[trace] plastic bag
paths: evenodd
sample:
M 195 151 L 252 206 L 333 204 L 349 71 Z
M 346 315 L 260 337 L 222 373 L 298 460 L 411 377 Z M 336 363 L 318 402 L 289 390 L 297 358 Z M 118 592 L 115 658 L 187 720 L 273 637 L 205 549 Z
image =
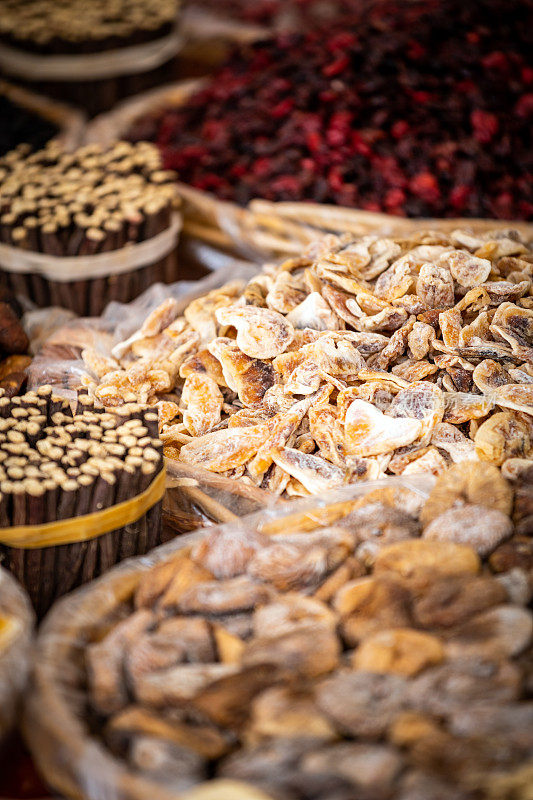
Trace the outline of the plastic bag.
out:
M 516 570 L 508 566 L 495 578 L 487 565 L 479 578 L 480 558 L 471 547 L 420 537 L 419 517 L 434 483 L 432 475 L 347 486 L 325 495 L 274 508 L 170 542 L 143 558 L 125 563 L 91 585 L 62 600 L 46 620 L 38 641 L 35 675 L 26 714 L 25 731 L 37 762 L 52 785 L 69 797 L 83 796 L 88 800 L 193 800 L 228 800 L 288 797 L 287 782 L 294 791 L 308 775 L 316 800 L 332 797 L 323 772 L 310 769 L 299 761 L 304 753 L 320 762 L 339 747 L 334 774 L 346 798 L 358 796 L 363 768 L 366 789 L 379 787 L 378 796 L 404 796 L 408 786 L 421 780 L 425 796 L 461 796 L 463 789 L 488 799 L 488 785 L 500 780 L 501 798 L 526 798 L 525 758 L 528 705 L 520 702 L 520 670 L 527 667 L 532 624 Z M 173 640 L 168 626 L 164 648 L 179 645 L 182 621 L 199 623 L 204 617 L 216 636 L 218 656 L 170 658 L 168 668 L 154 659 L 168 651 L 150 650 L 152 625 L 176 626 Z M 218 778 L 191 789 L 190 785 L 206 779 L 186 771 L 206 743 L 232 753 L 219 772 L 220 756 L 208 756 L 210 773 Z M 337 703 L 314 704 L 325 683 L 355 682 Z M 259 600 L 226 600 L 238 586 L 271 587 Z M 297 688 L 293 707 L 284 705 L 284 695 L 295 687 L 275 671 L 285 658 Z M 449 599 L 470 586 L 487 600 L 471 607 Z M 350 607 L 374 582 L 381 588 L 351 616 Z M 132 693 L 116 704 L 114 681 L 124 682 L 124 668 Z M 496 734 L 506 738 L 505 764 L 491 746 Z M 190 571 L 207 568 L 222 584 L 210 591 L 210 577 Z M 330 643 L 343 630 L 344 652 L 340 655 Z M 109 635 L 98 657 L 87 647 Z M 115 635 L 114 625 L 144 625 L 145 634 L 126 627 Z M 382 652 L 382 669 L 363 666 Z M 185 596 L 196 599 L 192 618 L 186 613 Z M 228 748 L 207 736 L 229 735 Z M 204 685 L 202 675 L 213 666 L 219 670 Z M 438 770 L 441 755 L 450 761 L 446 773 Z M 358 756 L 361 769 L 342 768 Z M 299 668 L 307 677 L 298 695 Z M 428 620 L 428 615 L 447 619 L 446 625 Z M 98 705 L 99 722 L 86 708 Z M 383 777 L 379 763 L 394 764 Z M 503 630 L 518 623 L 519 635 Z M 479 770 L 479 753 L 484 753 L 485 770 Z M 296 650 L 286 650 L 293 632 Z M 181 569 L 188 570 L 187 583 L 182 584 Z M 183 708 L 193 709 L 193 717 L 182 715 Z M 355 628 L 344 628 L 346 619 L 353 620 Z M 201 715 L 195 726 L 196 701 Z
M 211 542 L 219 537 L 223 551 L 232 552 L 231 542 L 239 549 L 258 534 L 284 541 L 282 534 L 315 530 L 331 524 L 350 525 L 349 513 L 368 492 L 382 492 L 387 488 L 400 491 L 411 509 L 420 508 L 434 481 L 433 476 L 418 476 L 410 480 L 395 478 L 359 485 L 353 485 L 316 497 L 264 509 L 248 516 L 210 529 L 184 535 L 152 551 L 146 556 L 126 561 L 89 585 L 58 601 L 42 624 L 36 650 L 32 682 L 25 711 L 24 734 L 38 767 L 53 788 L 68 797 L 82 796 L 88 800 L 138 800 L 148 797 L 159 800 L 188 800 L 188 794 L 173 792 L 140 774 L 134 775 L 91 731 L 86 712 L 86 676 L 84 651 L 87 643 L 98 638 L 101 626 L 111 624 L 123 616 L 142 577 L 154 567 L 174 557 L 180 552 L 199 544 L 208 536 Z M 228 791 L 216 781 L 205 785 L 205 800 L 272 800 L 252 787 L 231 781 Z
M 113 302 L 108 305 L 100 318 L 75 318 L 50 334 L 46 328 L 39 337 L 46 342 L 28 369 L 28 387 L 32 388 L 47 384 L 52 385 L 57 392 L 66 396 L 73 396 L 74 391 L 82 385 L 82 377 L 88 372 L 81 358 L 81 351 L 89 345 L 104 355 L 109 355 L 115 344 L 126 339 L 141 326 L 148 314 L 167 298 L 172 297 L 180 301 L 180 310 L 185 307 L 195 298 L 229 281 L 238 280 L 248 281 L 258 270 L 255 265 L 231 259 L 230 263 L 199 281 L 182 281 L 169 285 L 159 283 L 152 286 L 134 301 L 128 304 Z M 30 316 L 24 323 L 40 322 L 40 317 Z
M 28 672 L 30 652 L 33 637 L 34 615 L 28 598 L 23 589 L 7 571 L 0 567 L 0 742 L 9 732 L 15 721 Z

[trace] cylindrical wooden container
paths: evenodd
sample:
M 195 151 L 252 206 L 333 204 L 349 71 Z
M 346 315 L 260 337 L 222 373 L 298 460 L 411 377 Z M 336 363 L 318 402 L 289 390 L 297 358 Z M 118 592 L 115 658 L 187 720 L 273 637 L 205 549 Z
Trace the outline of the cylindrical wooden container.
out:
M 6 0 L 0 25 L 0 66 L 5 74 L 25 83 L 32 89 L 83 108 L 91 116 L 111 108 L 122 98 L 148 89 L 166 81 L 183 44 L 180 0 L 94 0 L 89 4 L 79 0 L 64 4 L 34 0 Z
M 68 402 L 53 395 L 49 386 L 19 397 L 0 397 L 0 551 L 4 564 L 26 587 L 38 616 L 42 616 L 57 597 L 99 575 L 124 558 L 143 554 L 161 542 L 161 503 L 165 488 L 165 475 L 161 444 L 157 437 L 157 415 L 137 405 L 126 405 L 116 412 L 102 413 L 87 396 L 79 395 L 74 415 Z
M 0 567 L 0 743 L 9 732 L 14 722 L 22 692 L 25 684 L 29 666 L 29 657 L 34 621 L 34 615 L 27 595 L 7 571 Z
M 87 146 L 71 154 L 65 152 L 55 142 L 31 156 L 16 149 L 0 160 L 0 277 L 14 292 L 29 298 L 40 307 L 62 306 L 80 315 L 99 315 L 110 301 L 129 302 L 155 282 L 173 282 L 176 278 L 176 250 L 182 220 L 175 210 L 176 198 L 172 173 L 161 170 L 159 155 L 153 146 L 146 144 L 135 145 L 119 142 L 106 148 Z

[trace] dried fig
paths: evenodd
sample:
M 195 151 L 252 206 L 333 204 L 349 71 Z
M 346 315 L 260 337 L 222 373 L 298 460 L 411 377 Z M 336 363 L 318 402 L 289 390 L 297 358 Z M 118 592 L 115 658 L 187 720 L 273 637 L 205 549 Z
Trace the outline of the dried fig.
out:
M 453 464 L 447 471 L 438 477 L 435 485 L 420 515 L 421 522 L 425 527 L 434 519 L 456 505 L 461 506 L 468 503 L 498 510 L 504 514 L 509 515 L 512 507 L 513 495 L 511 486 L 501 475 L 500 471 L 492 465 L 473 463 L 469 462 Z
M 454 542 L 460 544 L 466 544 L 473 548 L 481 557 L 486 556 L 490 553 L 502 542 L 512 536 L 513 528 L 510 518 L 497 509 L 490 508 L 480 505 L 467 504 L 462 506 L 450 508 L 439 516 L 433 519 L 424 530 L 423 538 L 430 541 Z
M 398 628 L 391 630 L 383 630 L 366 637 L 361 643 L 353 655 L 352 664 L 357 669 L 380 673 L 391 673 L 410 677 L 417 674 L 428 667 L 438 664 L 444 659 L 444 647 L 437 637 L 407 628 Z

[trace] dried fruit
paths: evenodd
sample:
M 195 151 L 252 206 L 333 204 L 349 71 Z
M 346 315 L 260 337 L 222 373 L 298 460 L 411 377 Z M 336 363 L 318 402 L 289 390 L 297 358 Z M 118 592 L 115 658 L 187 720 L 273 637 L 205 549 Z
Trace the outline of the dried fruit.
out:
M 447 575 L 474 574 L 478 573 L 480 566 L 479 558 L 473 549 L 465 545 L 448 542 L 420 540 L 410 540 L 385 546 L 377 555 L 375 566 L 376 572 L 387 571 L 397 572 L 405 578 L 415 574 L 417 570 L 430 568 L 439 573 Z
M 512 507 L 513 495 L 511 486 L 501 475 L 498 469 L 491 465 L 472 463 L 460 463 L 452 466 L 438 479 L 421 513 L 421 520 L 425 527 L 434 519 L 453 507 L 461 507 L 467 504 L 479 505 L 500 511 L 504 514 L 509 515 Z
M 417 674 L 426 668 L 439 663 L 444 660 L 445 649 L 439 639 L 433 636 L 407 628 L 398 628 L 391 630 L 382 630 L 363 639 L 353 656 L 352 663 L 356 669 L 379 673 L 391 673 L 409 677 Z
M 423 538 L 427 540 L 467 544 L 475 550 L 482 556 L 487 556 L 503 541 L 512 535 L 513 527 L 510 518 L 497 509 L 490 509 L 485 506 L 468 504 L 455 508 L 451 508 L 431 521 L 428 526 L 424 529 Z

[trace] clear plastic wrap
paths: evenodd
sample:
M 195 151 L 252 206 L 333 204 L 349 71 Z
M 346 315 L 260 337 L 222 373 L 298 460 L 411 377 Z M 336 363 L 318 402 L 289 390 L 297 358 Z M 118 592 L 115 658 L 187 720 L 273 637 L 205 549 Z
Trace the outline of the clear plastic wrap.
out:
M 25 733 L 37 762 L 50 784 L 67 797 L 83 797 L 87 800 L 197 800 L 244 800 L 295 797 L 286 785 L 302 789 L 298 797 L 329 798 L 337 780 L 340 798 L 366 797 L 358 774 L 334 760 L 333 785 L 313 767 L 311 783 L 300 784 L 309 762 L 285 762 L 281 751 L 291 752 L 302 736 L 315 756 L 353 747 L 372 798 L 444 797 L 527 800 L 527 754 L 533 745 L 525 729 L 531 706 L 520 701 L 527 682 L 532 623 L 517 566 L 496 570 L 492 561 L 480 576 L 480 556 L 469 546 L 430 542 L 417 525 L 435 494 L 433 476 L 420 475 L 345 487 L 322 496 L 277 506 L 204 532 L 194 533 L 154 550 L 149 556 L 124 563 L 91 585 L 60 601 L 44 623 L 38 642 L 34 675 L 25 716 Z M 354 705 L 356 716 L 341 730 L 341 742 L 313 715 L 314 733 L 304 731 L 310 708 L 275 712 L 280 696 L 267 677 L 264 706 L 248 694 L 249 671 L 215 678 L 207 707 L 225 731 L 250 723 L 253 728 L 231 744 L 230 766 L 220 768 L 219 756 L 210 756 L 212 781 L 188 780 L 176 762 L 153 763 L 149 742 L 195 749 L 194 738 L 184 740 L 181 725 L 212 724 L 182 716 L 189 705 L 173 699 L 191 687 L 180 683 L 180 661 L 169 661 L 175 671 L 162 681 L 165 700 L 146 693 L 140 700 L 134 678 L 132 693 L 110 711 L 90 712 L 96 677 L 94 651 L 115 626 L 146 615 L 154 602 L 154 625 L 169 624 L 172 614 L 188 614 L 178 605 L 156 605 L 176 575 L 186 559 L 196 570 L 208 568 L 220 583 L 212 600 L 219 603 L 234 581 L 272 582 L 277 591 L 248 607 L 250 613 L 268 603 L 296 603 L 292 625 L 302 624 L 297 608 L 321 609 L 326 618 L 315 618 L 312 636 L 318 642 L 333 611 L 342 615 L 356 592 L 377 580 L 388 598 L 386 616 L 376 610 L 377 597 L 354 618 L 357 625 L 376 613 L 376 627 L 357 635 L 358 642 L 385 635 L 414 637 L 412 646 L 379 669 L 359 665 L 371 653 L 354 642 L 318 677 L 317 692 L 323 679 L 358 681 L 341 705 L 327 711 L 330 723 Z M 246 633 L 236 633 L 241 615 L 220 611 L 197 611 L 192 620 L 205 615 L 218 637 L 221 625 L 238 625 L 227 639 L 217 638 L 219 669 L 245 663 Z M 131 664 L 136 653 L 149 660 L 156 654 L 124 627 L 101 663 L 106 676 Z M 289 620 L 272 616 L 268 635 L 265 663 L 283 658 Z M 440 593 L 472 583 L 485 597 L 460 607 Z M 326 545 L 331 559 L 350 540 L 356 553 L 324 566 L 316 550 Z M 312 665 L 330 657 L 316 644 L 298 640 Z M 496 612 L 521 629 L 509 636 L 488 618 Z M 494 735 L 509 736 L 507 755 L 501 759 L 491 745 Z M 486 498 L 487 505 L 501 503 L 500 482 Z M 406 591 L 411 598 L 411 610 L 398 625 Z M 427 621 L 428 614 L 449 616 L 444 627 Z M 199 595 L 206 598 L 209 578 L 200 574 Z M 294 572 L 283 571 L 281 558 L 292 555 Z M 384 778 L 375 762 L 395 764 Z M 232 708 L 241 722 L 219 721 Z M 142 739 L 135 763 L 131 754 L 136 735 Z M 473 640 L 468 632 L 469 614 L 478 633 Z M 413 785 L 423 786 L 425 794 L 410 794 Z M 196 665 L 209 670 L 213 656 Z M 250 704 L 254 708 L 251 718 L 241 714 Z M 441 754 L 447 766 L 443 772 L 438 766 Z M 185 658 L 184 672 L 195 664 Z M 260 563 L 270 577 L 256 570 Z M 427 592 L 430 605 L 420 603 Z
M 51 336 L 46 330 L 41 336 L 45 343 L 34 359 L 28 371 L 28 387 L 32 388 L 47 384 L 52 385 L 57 392 L 67 395 L 81 385 L 81 377 L 87 373 L 80 354 L 84 347 L 91 346 L 104 355 L 109 355 L 114 345 L 128 338 L 142 323 L 150 312 L 169 296 L 180 301 L 180 308 L 185 308 L 192 300 L 230 280 L 248 280 L 258 271 L 255 265 L 233 260 L 201 281 L 182 281 L 168 285 L 159 283 L 152 286 L 134 301 L 127 304 L 111 302 L 99 318 L 75 318 L 55 330 Z M 39 324 L 40 317 L 32 316 L 29 321 Z
M 0 744 L 12 727 L 15 721 L 29 668 L 30 651 L 33 637 L 34 615 L 27 596 L 22 588 L 8 572 L 0 567 Z

